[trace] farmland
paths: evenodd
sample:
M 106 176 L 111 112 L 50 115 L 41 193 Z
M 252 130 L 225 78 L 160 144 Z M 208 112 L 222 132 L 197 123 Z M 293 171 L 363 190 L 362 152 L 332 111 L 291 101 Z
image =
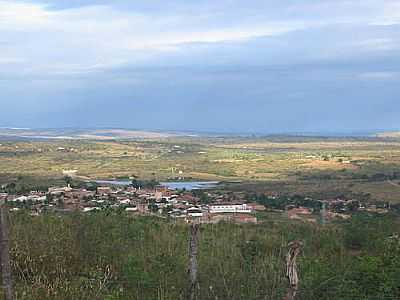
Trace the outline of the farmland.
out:
M 10 141 L 6 140 L 0 142 L 0 183 L 22 180 L 53 180 L 62 179 L 66 170 L 75 170 L 75 177 L 82 179 L 102 179 L 135 177 L 145 179 L 166 180 L 180 178 L 187 180 L 216 180 L 224 182 L 231 182 L 231 188 L 273 192 L 278 190 L 282 192 L 308 194 L 313 196 L 362 195 L 380 201 L 400 202 L 400 188 L 398 174 L 400 170 L 400 140 L 393 138 L 329 138 L 307 137 L 279 137 L 257 138 L 187 137 L 167 136 L 141 139 L 99 140 L 64 140 L 60 139 L 44 140 L 31 139 Z

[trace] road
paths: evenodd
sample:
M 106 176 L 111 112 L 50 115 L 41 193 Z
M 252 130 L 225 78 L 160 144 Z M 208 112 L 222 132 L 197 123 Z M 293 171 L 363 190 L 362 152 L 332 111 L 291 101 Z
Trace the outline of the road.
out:
M 392 185 L 400 188 L 400 184 L 394 182 L 390 180 L 387 180 L 388 183 Z

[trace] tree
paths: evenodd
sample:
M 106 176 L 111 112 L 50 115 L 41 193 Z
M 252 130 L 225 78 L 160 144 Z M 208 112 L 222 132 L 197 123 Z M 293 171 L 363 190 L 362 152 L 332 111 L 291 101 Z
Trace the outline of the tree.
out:
M 141 182 L 139 181 L 135 178 L 133 180 L 132 178 L 131 185 L 131 186 L 137 189 L 141 188 L 142 186 Z
M 67 185 L 71 185 L 73 180 L 72 179 L 70 176 L 66 176 L 64 177 L 64 181 L 65 181 Z

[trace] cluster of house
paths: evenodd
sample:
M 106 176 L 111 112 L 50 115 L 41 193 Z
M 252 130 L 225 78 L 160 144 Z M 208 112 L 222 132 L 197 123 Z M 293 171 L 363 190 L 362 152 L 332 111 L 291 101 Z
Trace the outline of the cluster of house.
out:
M 106 209 L 122 209 L 128 212 L 143 215 L 156 215 L 167 216 L 176 220 L 181 219 L 186 221 L 194 219 L 202 223 L 216 223 L 220 221 L 231 221 L 239 223 L 256 223 L 257 219 L 254 213 L 259 210 L 265 210 L 265 206 L 254 203 L 245 203 L 245 201 L 234 201 L 228 202 L 225 197 L 215 197 L 211 203 L 207 204 L 202 204 L 199 197 L 194 196 L 190 191 L 182 191 L 178 192 L 164 187 L 159 187 L 155 189 L 138 189 L 131 187 L 99 186 L 94 190 L 90 190 L 83 188 L 73 188 L 69 186 L 63 187 L 50 187 L 47 192 L 33 191 L 23 195 L 16 195 L 0 194 L 0 200 L 6 200 L 10 207 L 11 211 L 17 211 L 23 208 L 29 208 L 35 215 L 47 211 L 64 212 L 81 211 L 86 213 Z
M 6 199 L 13 212 L 22 208 L 28 208 L 37 213 L 47 210 L 51 210 L 60 212 L 64 212 L 80 210 L 86 212 L 102 209 L 106 207 L 121 207 L 128 211 L 138 211 L 142 207 L 134 198 L 135 192 L 130 187 L 123 191 L 117 190 L 114 191 L 111 187 L 100 187 L 94 191 L 83 188 L 73 188 L 69 186 L 63 187 L 50 187 L 47 192 L 35 191 L 22 195 L 13 195 L 1 194 L 0 198 Z
M 329 200 L 318 201 L 322 203 L 322 209 L 320 209 L 318 215 L 313 208 L 305 207 L 297 207 L 292 205 L 288 205 L 285 210 L 289 219 L 294 219 L 312 222 L 317 222 L 317 216 L 321 217 L 323 221 L 330 221 L 334 219 L 341 219 L 345 220 L 351 218 L 351 214 L 358 211 L 361 212 L 368 212 L 373 213 L 384 214 L 389 212 L 391 208 L 390 203 L 382 202 L 377 203 L 361 202 L 357 200 L 353 199 L 327 199 Z
M 204 205 L 193 205 L 192 203 L 185 201 L 179 201 L 177 197 L 176 200 L 169 200 L 169 204 L 172 201 L 177 201 L 169 206 L 168 216 L 177 219 L 181 218 L 185 219 L 192 218 L 196 218 L 201 223 L 217 223 L 221 221 L 232 221 L 238 223 L 257 223 L 257 219 L 253 212 L 267 209 L 264 206 L 253 203 L 237 203 L 233 202 L 221 203 L 222 202 Z
M 257 211 L 266 210 L 265 206 L 254 203 L 247 203 L 243 200 L 229 198 L 219 195 L 213 195 L 212 193 L 208 193 L 209 198 L 213 200 L 207 204 L 201 203 L 200 198 L 196 197 L 190 192 L 176 193 L 176 191 L 167 189 L 164 189 L 156 192 L 154 200 L 149 207 L 151 210 L 159 213 L 163 213 L 176 220 L 181 219 L 186 220 L 196 219 L 197 222 L 204 223 L 217 223 L 221 221 L 232 221 L 236 223 L 257 223 L 257 219 L 254 213 Z
M 131 186 L 122 187 L 114 186 L 100 186 L 92 190 L 81 188 L 73 188 L 68 185 L 64 187 L 50 187 L 47 192 L 33 191 L 23 195 L 9 195 L 5 193 L 0 193 L 0 201 L 8 201 L 11 211 L 15 211 L 25 208 L 30 209 L 33 214 L 39 214 L 44 211 L 69 212 L 78 210 L 86 213 L 106 209 L 120 209 L 130 213 L 145 215 L 154 215 L 168 217 L 174 220 L 183 220 L 188 221 L 194 219 L 201 223 L 217 223 L 221 221 L 230 221 L 238 223 L 257 223 L 256 212 L 265 210 L 266 206 L 255 203 L 249 203 L 241 193 L 226 193 L 218 194 L 210 191 L 206 192 L 208 201 L 202 201 L 196 194 L 189 191 L 178 191 L 160 186 L 154 189 L 138 189 Z M 389 204 L 381 203 L 377 205 L 362 203 L 356 200 L 331 199 L 322 201 L 314 200 L 323 204 L 322 208 L 318 213 L 312 208 L 287 205 L 284 211 L 289 219 L 317 222 L 318 216 L 325 220 L 329 220 L 337 218 L 348 219 L 353 211 L 366 211 L 378 213 L 387 213 L 390 209 Z

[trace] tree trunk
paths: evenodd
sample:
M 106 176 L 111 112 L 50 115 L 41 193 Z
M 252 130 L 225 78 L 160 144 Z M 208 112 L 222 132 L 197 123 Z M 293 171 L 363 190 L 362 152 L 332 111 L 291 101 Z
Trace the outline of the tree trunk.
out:
M 9 249 L 8 226 L 8 208 L 5 203 L 1 203 L 0 206 L 0 252 L 1 268 L 3 284 L 3 288 L 5 296 L 5 300 L 14 300 L 14 295 L 12 282 L 11 267 Z
M 197 255 L 198 251 L 198 240 L 199 224 L 193 223 L 192 223 L 190 227 L 189 253 L 189 265 L 188 270 L 190 279 L 190 283 L 188 296 L 188 300 L 192 300 L 196 299 L 196 290 L 198 287 L 198 280 L 197 276 L 198 272 Z
M 288 255 L 287 253 L 286 260 L 286 275 L 288 279 L 289 283 L 289 289 L 284 299 L 287 300 L 294 300 L 296 296 L 298 290 L 299 280 L 297 270 L 296 258 L 300 254 L 303 244 L 301 241 L 293 241 L 288 244 L 289 248 Z

